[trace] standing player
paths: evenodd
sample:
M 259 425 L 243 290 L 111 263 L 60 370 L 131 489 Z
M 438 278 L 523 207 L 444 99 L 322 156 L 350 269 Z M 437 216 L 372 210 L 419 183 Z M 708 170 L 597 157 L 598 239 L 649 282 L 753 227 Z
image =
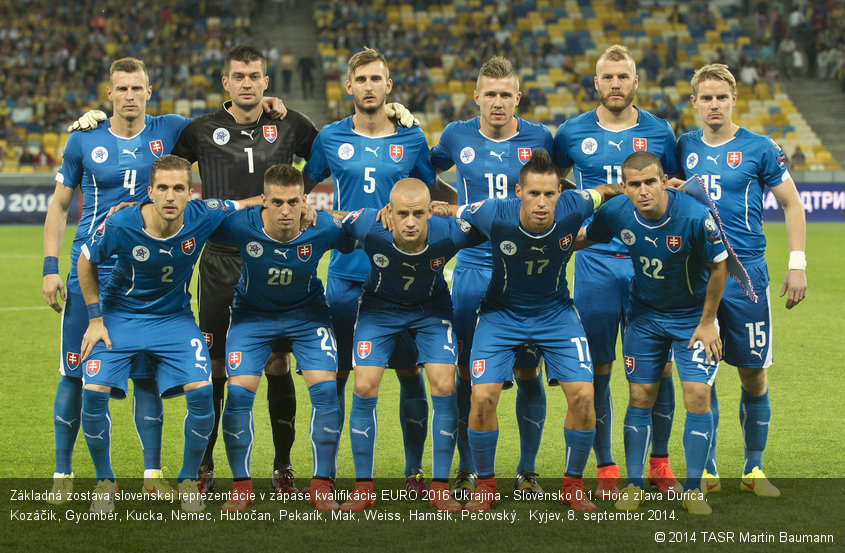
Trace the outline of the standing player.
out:
M 438 171 L 445 171 L 457 164 L 457 198 L 459 204 L 468 204 L 487 199 L 513 197 L 519 171 L 529 161 L 533 148 L 553 149 L 552 135 L 545 126 L 528 122 L 513 115 L 521 97 L 518 77 L 507 59 L 497 56 L 485 61 L 479 72 L 474 98 L 480 109 L 480 116 L 467 121 L 452 122 L 444 129 L 439 142 L 431 151 L 432 163 Z M 459 433 L 458 438 L 459 468 L 452 490 L 474 489 L 477 476 L 467 438 L 467 424 L 470 408 L 471 390 L 469 360 L 480 301 L 489 281 L 492 268 L 491 244 L 485 243 L 477 247 L 465 249 L 458 253 L 452 280 L 452 298 L 454 305 L 454 326 L 459 348 L 457 391 L 459 416 Z M 515 488 L 526 494 L 543 492 L 536 479 L 535 460 L 539 448 L 546 412 L 546 401 L 541 374 L 541 359 L 534 349 L 524 347 L 517 353 L 514 369 L 517 384 L 516 413 L 521 445 Z
M 635 63 L 628 48 L 622 45 L 614 45 L 606 49 L 596 64 L 595 86 L 601 103 L 597 108 L 565 122 L 555 133 L 555 163 L 563 169 L 573 168 L 572 179 L 580 190 L 599 185 L 622 182 L 621 163 L 634 151 L 648 151 L 658 156 L 667 175 L 673 176 L 678 170 L 674 153 L 675 137 L 669 123 L 633 105 L 638 83 Z M 574 300 L 583 321 L 595 367 L 596 440 L 594 446 L 598 471 L 597 495 L 602 496 L 618 491 L 618 467 L 613 460 L 611 448 L 612 422 L 612 406 L 609 387 L 612 364 L 615 358 L 617 334 L 621 323 L 623 327 L 633 267 L 624 245 L 617 238 L 609 244 L 594 247 L 575 255 Z M 667 364 L 653 412 L 654 433 L 649 464 L 649 480 L 665 493 L 669 488 L 681 489 L 669 465 L 668 445 L 674 412 L 674 387 L 671 377 L 671 364 Z
M 390 191 L 394 183 L 408 176 L 416 177 L 430 186 L 435 186 L 435 172 L 429 160 L 429 151 L 425 136 L 419 127 L 404 128 L 388 118 L 385 101 L 393 86 L 384 56 L 375 49 L 366 48 L 351 57 L 348 64 L 347 94 L 352 95 L 356 114 L 324 127 L 315 139 L 310 158 L 304 170 L 307 191 L 331 174 L 334 179 L 334 209 L 345 211 L 370 208 L 380 209 L 388 203 Z M 343 413 L 345 402 L 345 384 L 352 366 L 352 351 L 353 330 L 362 286 L 370 270 L 370 263 L 364 251 L 342 254 L 335 251 L 331 255 L 326 288 L 326 296 L 338 342 L 338 394 Z M 400 417 L 405 447 L 405 467 L 406 487 L 420 493 L 426 488 L 421 469 L 428 413 L 428 406 L 423 378 L 417 366 L 416 352 L 409 336 L 405 335 L 400 340 L 390 364 L 397 372 L 400 383 Z
M 185 446 L 178 487 L 182 509 L 191 512 L 202 511 L 205 506 L 197 487 L 198 469 L 214 419 L 207 348 L 190 309 L 190 295 L 187 290 L 199 252 L 208 237 L 238 204 L 213 200 L 190 202 L 191 165 L 178 156 L 164 155 L 152 165 L 148 193 L 151 201 L 119 212 L 105 221 L 82 246 L 78 264 L 79 282 L 88 312 L 89 324 L 82 341 L 80 360 L 86 361 L 83 380 L 82 427 L 96 471 L 97 485 L 90 510 L 112 512 L 117 488 L 110 458 L 110 421 L 108 405 L 110 395 L 125 397 L 127 377 L 132 364 L 139 356 L 148 355 L 155 364 L 158 393 L 164 397 L 186 394 L 187 408 L 184 427 Z M 108 282 L 100 295 L 97 266 L 113 257 L 118 257 Z
M 433 410 L 432 421 L 433 460 L 430 504 L 438 509 L 453 512 L 461 510 L 461 505 L 450 496 L 448 482 L 458 427 L 455 387 L 455 363 L 457 359 L 457 344 L 452 331 L 452 305 L 448 286 L 443 276 L 443 268 L 459 249 L 476 245 L 486 239 L 464 222 L 438 217 L 430 220 L 430 194 L 425 184 L 417 179 L 401 179 L 392 189 L 385 217 L 391 221 L 392 232 L 377 223 L 377 209 L 364 209 L 353 212 L 343 219 L 343 228 L 361 244 L 365 253 L 372 261 L 372 267 L 363 288 L 354 333 L 354 352 L 355 382 L 349 425 L 356 476 L 355 493 L 340 509 L 346 511 L 360 511 L 373 505 L 373 462 L 377 429 L 376 407 L 380 382 L 399 335 L 408 328 L 414 339 L 430 385 Z
M 726 259 L 728 255 L 714 219 L 707 208 L 697 200 L 673 189 L 667 190 L 668 177 L 663 173 L 660 160 L 650 152 L 635 152 L 622 163 L 624 197 L 615 198 L 600 208 L 582 235 L 590 242 L 608 242 L 616 236 L 626 245 L 635 266 L 623 343 L 626 376 L 629 382 L 630 397 L 624 424 L 624 440 L 628 482 L 615 506 L 621 510 L 636 510 L 642 502 L 644 463 L 652 430 L 652 409 L 658 393 L 662 373 L 670 355 L 674 358 L 682 385 L 687 412 L 683 438 L 687 474 L 683 504 L 693 514 L 708 514 L 712 512 L 701 491 L 701 478 L 710 447 L 713 425 L 710 409 L 710 389 L 715 379 L 722 347 L 715 318 L 727 275 Z
M 266 61 L 261 51 L 249 45 L 238 45 L 225 58 L 222 85 L 232 98 L 220 111 L 192 121 L 181 135 L 173 153 L 198 163 L 205 197 L 228 199 L 257 196 L 263 192 L 263 172 L 272 165 L 291 162 L 294 154 L 307 160 L 317 132 L 312 122 L 299 112 L 290 109 L 283 120 L 270 119 L 262 108 L 262 99 L 269 82 L 266 72 Z M 215 412 L 215 425 L 202 464 L 201 487 L 206 490 L 214 486 L 213 454 L 226 383 L 225 352 L 230 307 L 240 272 L 240 259 L 237 248 L 210 241 L 200 261 L 198 291 L 199 325 L 207 341 L 211 357 Z M 290 451 L 294 441 L 296 401 L 288 354 L 290 346 L 285 339 L 276 343 L 265 368 L 268 384 L 267 399 L 275 451 L 272 484 L 279 493 L 296 493 L 290 462 Z
M 740 260 L 746 268 L 756 291 L 766 290 L 758 303 L 752 303 L 734 280 L 728 282 L 717 314 L 725 344 L 725 361 L 737 367 L 741 383 L 740 419 L 745 445 L 745 459 L 741 489 L 766 497 L 777 497 L 781 492 L 766 479 L 762 469 L 762 454 L 766 444 L 771 416 L 766 369 L 772 364 L 771 319 L 769 300 L 769 276 L 764 256 L 766 243 L 762 228 L 762 199 L 764 187 L 768 186 L 784 210 L 790 254 L 788 269 L 780 295 L 787 295 L 786 306 L 789 310 L 804 299 L 807 289 L 805 247 L 806 227 L 804 209 L 795 185 L 784 163 L 785 154 L 773 140 L 750 132 L 732 122 L 732 111 L 737 99 L 736 82 L 726 65 L 712 64 L 700 68 L 692 78 L 692 103 L 702 118 L 702 130 L 682 135 L 678 144 L 678 159 L 686 176 L 701 175 Z M 715 440 L 704 478 L 709 492 L 718 491 L 721 486 L 715 463 Z M 718 426 L 718 407 L 713 392 L 714 418 Z
M 72 454 L 81 419 L 82 395 L 82 369 L 80 365 L 80 345 L 88 321 L 77 277 L 77 261 L 81 246 L 103 223 L 110 208 L 122 202 L 140 201 L 145 198 L 151 164 L 163 153 L 170 151 L 188 120 L 176 115 L 154 117 L 145 115 L 146 101 L 150 98 L 151 88 L 144 62 L 133 58 L 124 58 L 112 62 L 107 94 L 114 107 L 112 117 L 97 129 L 87 133 L 71 133 L 64 151 L 62 165 L 57 175 L 55 192 L 46 216 L 44 232 L 44 278 L 42 291 L 45 301 L 55 310 L 62 313 L 61 374 L 54 405 L 54 425 L 56 460 L 52 502 L 60 502 L 72 489 Z M 162 478 L 160 458 L 161 449 L 162 403 L 156 389 L 153 370 L 142 355 L 133 369 L 135 426 L 144 451 L 144 492 L 171 495 L 174 489 Z M 83 192 L 83 207 L 71 250 L 71 261 L 66 290 L 58 273 L 58 257 L 65 228 L 68 210 L 77 187 Z M 103 260 L 99 268 L 99 276 L 105 285 L 114 261 Z M 65 301 L 64 309 L 58 304 L 57 295 Z
M 490 282 L 481 304 L 471 357 L 472 393 L 468 435 L 474 461 L 479 473 L 477 486 L 465 508 L 474 511 L 486 511 L 496 502 L 495 456 L 498 437 L 497 404 L 503 381 L 510 380 L 516 351 L 526 343 L 537 347 L 545 360 L 548 379 L 559 381 L 568 403 L 564 432 L 566 455 L 561 500 L 577 510 L 590 511 L 597 509 L 584 491 L 583 472 L 595 434 L 595 414 L 593 408 L 593 369 L 586 338 L 577 312 L 569 296 L 565 272 L 579 228 L 604 198 L 616 194 L 611 185 L 562 193 L 559 173 L 545 150 L 536 149 L 519 174 L 515 198 L 486 200 L 458 208 L 453 206 L 437 208 L 463 218 L 490 238 L 493 257 L 493 268 Z
M 300 232 L 300 220 L 306 201 L 301 173 L 289 165 L 274 165 L 264 172 L 264 205 L 241 211 L 227 218 L 212 238 L 217 242 L 237 247 L 242 261 L 241 276 L 236 289 L 227 341 L 228 396 L 222 418 L 222 432 L 234 480 L 232 497 L 221 508 L 228 511 L 241 511 L 252 502 L 252 482 L 250 478 L 249 463 L 253 440 L 252 408 L 261 373 L 275 341 L 279 338 L 289 340 L 311 397 L 312 410 L 310 434 L 314 459 L 314 469 L 309 498 L 320 510 L 337 509 L 338 505 L 330 496 L 330 477 L 334 476 L 341 421 L 336 388 L 337 353 L 334 334 L 321 282 L 317 276 L 317 265 L 328 248 L 350 253 L 355 244 L 328 213 L 318 213 L 316 225 Z

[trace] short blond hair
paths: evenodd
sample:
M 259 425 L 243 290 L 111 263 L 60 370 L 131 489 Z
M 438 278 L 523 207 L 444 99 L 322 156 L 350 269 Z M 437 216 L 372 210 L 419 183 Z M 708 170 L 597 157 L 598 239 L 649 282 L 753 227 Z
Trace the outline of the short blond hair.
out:
M 149 78 L 147 70 L 143 61 L 142 60 L 130 57 L 125 57 L 113 61 L 110 67 L 110 84 L 113 84 L 113 73 L 118 72 L 131 73 L 140 72 L 144 73 L 145 83 L 148 87 L 149 83 Z
M 389 71 L 385 56 L 377 50 L 365 46 L 363 50 L 353 55 L 348 62 L 348 80 L 352 80 L 353 73 L 360 67 L 377 61 L 381 62 L 384 69 L 385 77 L 386 80 L 390 78 Z
M 476 85 L 476 89 L 480 89 L 480 85 L 482 77 L 494 79 L 501 79 L 511 77 L 516 78 L 517 90 L 519 87 L 519 80 L 514 70 L 511 62 L 506 58 L 499 56 L 493 56 L 483 63 L 479 71 Z
M 634 73 L 636 73 L 636 63 L 631 52 L 627 46 L 620 44 L 614 44 L 607 48 L 604 52 L 598 59 L 596 63 L 596 73 L 598 76 L 599 70 L 599 65 L 604 61 L 630 61 L 634 68 Z
M 706 80 L 723 81 L 730 85 L 732 93 L 736 93 L 737 89 L 736 85 L 736 81 L 729 69 L 727 65 L 719 63 L 714 63 L 699 68 L 694 74 L 690 82 L 693 93 L 693 95 L 697 95 L 698 84 Z

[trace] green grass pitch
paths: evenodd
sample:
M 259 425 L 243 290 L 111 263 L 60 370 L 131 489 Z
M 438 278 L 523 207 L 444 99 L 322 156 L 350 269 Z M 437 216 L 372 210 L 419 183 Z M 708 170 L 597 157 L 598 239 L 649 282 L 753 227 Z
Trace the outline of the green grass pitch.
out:
M 784 497 L 772 501 L 738 493 L 732 480 L 730 488 L 710 499 L 715 511 L 706 521 L 696 520 L 677 508 L 677 520 L 665 521 L 667 531 L 738 530 L 750 530 L 744 520 L 780 521 L 794 525 L 825 526 L 811 514 L 816 498 L 801 492 L 803 479 L 832 479 L 830 485 L 816 483 L 821 490 L 836 488 L 839 494 L 830 496 L 841 519 L 841 479 L 845 465 L 841 451 L 845 431 L 842 427 L 845 353 L 839 333 L 845 295 L 844 224 L 808 224 L 807 248 L 809 289 L 807 299 L 789 312 L 778 297 L 788 258 L 784 225 L 766 225 L 772 297 L 774 364 L 769 373 L 773 414 L 764 464 L 767 473 L 784 491 Z M 0 227 L 0 290 L 3 300 L 0 306 L 0 352 L 0 479 L 47 478 L 54 472 L 52 404 L 58 378 L 59 316 L 44 305 L 40 291 L 41 227 Z M 530 524 L 527 506 L 504 502 L 499 511 L 517 510 L 519 531 L 510 533 L 498 522 L 421 522 L 400 526 L 384 522 L 274 523 L 286 525 L 285 538 L 294 550 L 313 547 L 313 539 L 347 549 L 418 538 L 414 550 L 437 549 L 437 532 L 447 530 L 451 546 L 471 547 L 481 539 L 494 537 L 503 549 L 518 549 Z M 740 477 L 743 454 L 738 415 L 739 386 L 735 368 L 722 364 L 717 379 L 721 411 L 717 458 L 723 479 Z M 401 434 L 398 424 L 398 384 L 392 373 L 386 372 L 379 398 L 379 430 L 374 471 L 377 478 L 401 478 L 404 464 Z M 565 454 L 562 430 L 566 407 L 562 390 L 547 387 L 548 411 L 537 467 L 550 492 L 559 486 Z M 118 478 L 139 478 L 144 471 L 138 439 L 132 424 L 131 400 L 110 402 L 113 425 L 111 458 Z M 502 394 L 499 409 L 500 433 L 497 461 L 500 491 L 510 490 L 520 447 L 514 418 L 514 390 Z M 547 535 L 549 547 L 578 530 L 586 550 L 616 550 L 613 527 L 577 521 L 559 526 L 550 523 L 531 528 L 531 541 Z M 266 387 L 263 381 L 255 403 L 255 439 L 251 466 L 257 489 L 269 491 L 272 449 L 265 399 Z M 310 404 L 303 380 L 296 376 L 298 407 L 293 462 L 300 485 L 307 485 L 312 465 L 308 431 Z M 181 463 L 184 399 L 165 400 L 163 465 L 173 481 Z M 131 537 L 149 536 L 150 526 L 122 523 L 119 535 L 131 538 L 120 545 L 104 531 L 119 527 L 90 522 L 76 546 L 89 550 L 136 549 Z M 624 456 L 621 431 L 627 397 L 624 373 L 617 368 L 612 377 L 614 408 L 614 456 L 624 473 Z M 14 522 L 4 510 L 0 515 L 4 527 L 19 529 L 0 537 L 0 550 L 18 550 L 25 545 L 41 543 L 50 532 L 39 532 L 35 526 Z M 681 438 L 684 416 L 682 395 L 676 378 L 677 409 L 670 452 L 675 473 L 682 477 L 685 470 Z M 168 525 L 162 533 L 175 541 L 182 534 L 215 546 L 214 535 L 228 523 L 218 523 L 210 533 L 201 523 Z M 81 433 L 75 448 L 74 467 L 77 477 L 91 477 L 95 473 Z M 278 544 L 271 524 L 242 522 L 257 546 Z M 342 435 L 338 463 L 338 476 L 350 479 L 354 473 L 347 431 Z M 654 545 L 651 525 L 623 526 L 641 546 Z M 231 477 L 221 438 L 215 452 L 217 477 Z M 59 264 L 63 274 L 67 272 L 71 234 L 68 230 Z M 567 514 L 557 503 L 540 503 L 542 509 Z M 397 502 L 398 509 L 424 508 L 421 503 Z M 353 541 L 346 533 L 367 534 L 370 541 Z M 259 504 L 257 510 L 277 513 L 277 505 Z M 430 439 L 424 459 L 426 473 L 430 475 Z M 595 475 L 594 459 L 590 460 L 584 476 Z M 353 383 L 347 385 L 347 417 Z M 87 510 L 85 503 L 74 503 L 72 509 Z M 686 541 L 673 549 L 697 546 Z M 599 511 L 614 510 L 603 502 Z M 533 549 L 546 549 L 544 539 Z M 303 503 L 298 508 L 305 512 L 311 509 Z M 208 507 L 217 516 L 217 504 Z M 64 550 L 58 545 L 44 550 Z M 96 536 L 99 527 L 106 533 Z

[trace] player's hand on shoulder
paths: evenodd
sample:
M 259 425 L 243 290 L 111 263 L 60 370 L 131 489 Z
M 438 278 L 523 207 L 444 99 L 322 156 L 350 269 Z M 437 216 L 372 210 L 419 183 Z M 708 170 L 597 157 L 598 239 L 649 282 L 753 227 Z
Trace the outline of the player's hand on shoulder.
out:
M 90 110 L 70 125 L 69 125 L 66 132 L 72 132 L 77 130 L 86 131 L 96 129 L 101 122 L 105 121 L 107 117 L 106 113 L 100 110 Z
M 62 313 L 62 307 L 58 301 L 57 296 L 61 298 L 62 302 L 66 302 L 66 295 L 64 283 L 60 275 L 56 274 L 48 274 L 44 276 L 42 287 L 42 294 L 45 301 L 52 309 L 58 313 Z
M 83 337 L 81 346 L 80 357 L 81 361 L 85 361 L 90 354 L 94 347 L 99 341 L 103 342 L 107 349 L 112 349 L 112 344 L 108 332 L 101 317 L 89 320 L 89 325 Z
M 287 110 L 282 100 L 276 97 L 265 97 L 262 102 L 262 107 L 271 119 L 280 120 L 284 119 L 287 114 Z
M 383 228 L 391 232 L 392 232 L 393 228 L 393 222 L 389 212 L 388 205 L 386 205 L 378 211 L 376 217 L 376 221 L 382 222 Z
M 444 201 L 435 200 L 430 202 L 429 209 L 430 215 L 436 215 L 444 217 L 448 217 L 451 216 L 450 205 L 449 203 Z
M 410 128 L 414 126 L 421 126 L 419 121 L 403 104 L 396 102 L 395 102 L 385 104 L 385 111 L 388 118 L 395 121 L 400 127 Z
M 700 323 L 696 328 L 688 344 L 687 349 L 695 347 L 697 342 L 700 342 L 704 349 L 705 357 L 707 363 L 718 362 L 722 359 L 722 342 L 717 328 L 714 322 L 705 324 Z
M 122 202 L 117 205 L 110 208 L 106 216 L 107 218 L 111 216 L 118 211 L 125 208 L 132 207 L 138 204 L 140 202 Z
M 306 202 L 301 214 L 300 225 L 300 230 L 305 231 L 310 226 L 316 226 L 317 220 L 317 213 L 313 206 L 310 203 Z
M 803 270 L 788 270 L 780 293 L 780 297 L 787 296 L 786 303 L 786 308 L 791 309 L 806 298 L 807 284 L 806 272 Z

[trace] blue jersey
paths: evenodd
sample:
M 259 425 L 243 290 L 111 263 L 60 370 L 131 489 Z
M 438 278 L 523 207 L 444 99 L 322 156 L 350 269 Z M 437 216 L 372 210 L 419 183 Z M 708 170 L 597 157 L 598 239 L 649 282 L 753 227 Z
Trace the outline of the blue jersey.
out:
M 791 177 L 784 163 L 785 156 L 779 146 L 770 138 L 753 133 L 740 127 L 731 139 L 719 146 L 710 146 L 703 141 L 701 130 L 683 134 L 678 143 L 678 155 L 679 163 L 686 177 L 698 174 L 702 179 L 718 211 L 726 232 L 737 255 L 744 262 L 763 262 L 766 243 L 762 228 L 762 199 L 765 185 L 772 188 Z
M 117 259 L 108 284 L 99 294 L 103 313 L 133 318 L 147 318 L 180 313 L 191 313 L 188 288 L 200 251 L 208 238 L 218 227 L 226 216 L 237 208 L 233 202 L 209 199 L 189 201 L 184 212 L 183 226 L 176 234 L 168 238 L 154 238 L 145 231 L 141 210 L 143 204 L 121 210 L 108 219 L 81 248 L 92 264 L 98 265 L 115 255 Z
M 720 236 L 717 225 L 708 208 L 692 197 L 673 189 L 668 189 L 669 198 L 666 213 L 658 220 L 646 220 L 636 209 L 627 196 L 617 196 L 601 206 L 587 229 L 587 239 L 596 242 L 607 242 L 616 236 L 626 245 L 634 265 L 634 278 L 631 285 L 631 302 L 628 310 L 631 317 L 643 315 L 652 317 L 677 319 L 701 316 L 709 274 L 708 264 L 727 260 L 727 252 Z
M 530 158 L 533 148 L 543 148 L 551 153 L 553 146 L 552 133 L 543 125 L 535 124 L 518 118 L 518 130 L 515 135 L 503 140 L 490 139 L 482 134 L 480 128 L 480 116 L 470 120 L 452 122 L 444 129 L 439 142 L 431 151 L 431 160 L 436 169 L 447 170 L 457 165 L 457 178 L 456 187 L 459 205 L 468 204 L 487 199 L 514 197 L 514 189 L 521 168 Z M 488 242 L 477 247 L 459 252 L 457 258 L 460 263 L 468 263 L 489 268 L 492 262 L 491 246 Z
M 310 226 L 291 241 L 279 242 L 269 237 L 265 232 L 261 214 L 263 206 L 254 206 L 228 216 L 210 239 L 215 242 L 232 245 L 238 248 L 242 261 L 240 278 L 235 291 L 233 305 L 234 310 L 257 311 L 287 311 L 315 302 L 325 305 L 323 284 L 316 274 L 321 257 L 331 248 L 350 253 L 355 247 L 355 241 L 349 238 L 334 218 L 326 212 L 318 212 L 316 226 Z
M 101 226 L 110 208 L 122 202 L 140 202 L 148 199 L 147 191 L 151 166 L 158 157 L 171 152 L 177 139 L 189 120 L 179 115 L 168 115 L 157 117 L 146 115 L 144 129 L 132 138 L 120 138 L 110 131 L 110 118 L 91 131 L 71 133 L 65 146 L 61 167 L 56 177 L 57 181 L 70 188 L 81 188 L 83 200 L 82 211 L 72 246 L 70 275 L 75 277 L 77 260 L 81 246 L 95 230 Z M 115 261 L 103 261 L 102 270 L 109 270 Z
M 428 220 L 428 234 L 426 247 L 418 253 L 405 253 L 394 245 L 392 232 L 383 228 L 382 223 L 376 221 L 377 209 L 362 209 L 347 215 L 343 222 L 343 229 L 360 242 L 367 257 L 372 260 L 372 266 L 363 288 L 364 293 L 389 302 L 405 304 L 420 303 L 446 298 L 450 305 L 448 286 L 443 276 L 443 270 L 446 264 L 461 248 L 474 246 L 485 240 L 483 236 L 464 221 L 443 217 L 434 217 Z
M 613 131 L 602 127 L 595 109 L 568 120 L 559 127 L 554 137 L 554 162 L 563 169 L 573 168 L 571 178 L 579 189 L 593 188 L 600 185 L 622 182 L 621 166 L 625 159 L 636 151 L 649 151 L 660 159 L 665 174 L 672 176 L 679 172 L 675 155 L 676 138 L 668 122 L 638 108 L 638 122 L 625 130 Z M 607 254 L 626 254 L 626 249 L 620 241 L 614 240 L 610 244 L 594 246 L 591 250 Z
M 333 205 L 335 210 L 352 211 L 364 208 L 383 208 L 389 201 L 390 191 L 396 182 L 407 177 L 418 178 L 430 186 L 435 182 L 435 173 L 429 158 L 429 151 L 425 135 L 419 127 L 406 128 L 398 127 L 396 133 L 386 136 L 371 138 L 358 133 L 353 128 L 352 116 L 326 126 L 318 134 L 311 148 L 311 157 L 305 167 L 305 175 L 314 181 L 320 182 L 331 174 L 334 178 L 334 200 Z M 360 251 L 345 254 L 332 251 L 328 275 L 356 281 L 364 281 L 371 268 L 365 253 Z
M 489 305 L 515 309 L 536 309 L 553 304 L 567 304 L 571 302 L 566 279 L 566 264 L 572 253 L 572 245 L 582 224 L 594 212 L 594 200 L 587 192 L 565 191 L 560 196 L 555 207 L 555 220 L 551 228 L 543 234 L 537 235 L 529 232 L 520 225 L 519 214 L 521 201 L 516 198 L 499 200 L 495 199 L 462 206 L 457 214 L 489 237 L 492 246 L 493 260 L 492 275 L 482 303 L 482 309 Z

